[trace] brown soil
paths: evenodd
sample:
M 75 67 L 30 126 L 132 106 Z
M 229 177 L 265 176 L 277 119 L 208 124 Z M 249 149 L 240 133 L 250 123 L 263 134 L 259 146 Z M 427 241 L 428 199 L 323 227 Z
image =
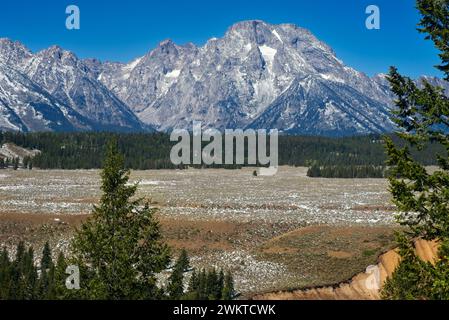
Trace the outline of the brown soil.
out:
M 367 268 L 367 271 L 359 274 L 352 278 L 349 282 L 343 283 L 333 286 L 306 289 L 302 290 L 272 292 L 253 296 L 253 300 L 375 300 L 380 299 L 380 291 L 387 278 L 394 272 L 400 261 L 400 257 L 396 250 L 391 250 L 380 256 L 377 265 Z M 434 262 L 437 256 L 438 246 L 437 242 L 431 242 L 418 239 L 415 243 L 415 249 L 417 254 L 423 261 Z M 376 272 L 379 277 L 379 281 L 376 280 Z
M 346 259 L 352 257 L 353 255 L 352 253 L 343 251 L 328 251 L 327 255 L 328 254 L 331 258 L 332 257 L 340 259 Z
M 251 223 L 227 221 L 208 221 L 181 219 L 158 215 L 163 235 L 167 243 L 176 250 L 181 249 L 186 249 L 192 254 L 206 250 L 232 250 L 236 248 L 246 248 L 253 249 L 254 245 L 260 244 L 268 238 L 287 232 L 292 226 L 285 224 L 262 223 L 258 222 Z M 39 245 L 45 241 L 51 241 L 55 237 L 70 237 L 74 230 L 82 224 L 90 215 L 72 215 L 38 214 L 7 212 L 0 214 L 0 244 L 16 244 L 20 239 L 30 244 Z
M 391 242 L 392 227 L 341 227 L 320 225 L 298 228 L 293 225 L 274 223 L 226 221 L 208 221 L 171 218 L 164 215 L 158 215 L 163 235 L 168 244 L 176 251 L 183 248 L 187 249 L 190 255 L 204 256 L 208 253 L 231 252 L 235 250 L 245 250 L 258 256 L 261 261 L 271 261 L 275 263 L 281 263 L 287 267 L 286 271 L 290 276 L 273 283 L 273 287 L 264 290 L 278 289 L 335 283 L 351 277 L 362 270 L 363 266 L 368 265 L 372 259 L 374 263 L 379 251 Z M 0 243 L 13 246 L 21 240 L 38 248 L 48 241 L 53 245 L 61 239 L 70 239 L 74 229 L 87 219 L 90 215 L 44 214 L 34 214 L 8 212 L 0 214 Z M 317 295 L 324 299 L 351 297 L 356 295 L 347 293 L 351 290 L 344 287 L 334 292 L 328 288 L 303 291 L 268 293 L 255 298 L 274 299 L 280 298 L 293 299 L 313 298 Z M 429 250 L 421 245 L 417 247 L 424 256 Z M 391 270 L 390 258 L 383 263 L 386 269 Z M 360 297 L 366 297 L 367 294 L 361 291 Z M 365 255 L 368 250 L 370 255 Z M 358 280 L 354 277 L 353 282 Z

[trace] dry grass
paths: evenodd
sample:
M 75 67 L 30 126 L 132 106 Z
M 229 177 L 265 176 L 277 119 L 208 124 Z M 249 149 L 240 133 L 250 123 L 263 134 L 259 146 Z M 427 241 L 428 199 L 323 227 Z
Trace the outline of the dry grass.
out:
M 188 250 L 195 266 L 215 266 L 234 270 L 237 288 L 245 293 L 327 284 L 348 279 L 374 261 L 379 253 L 389 247 L 392 233 L 394 208 L 390 205 L 386 181 L 381 179 L 352 180 L 348 179 L 310 179 L 305 176 L 306 169 L 282 167 L 275 177 L 252 177 L 252 169 L 234 170 L 132 171 L 132 182 L 140 181 L 138 196 L 146 198 L 159 210 L 158 214 L 165 240 L 176 250 L 183 248 Z M 99 170 L 62 171 L 58 170 L 42 171 L 0 170 L 0 244 L 12 246 L 21 239 L 38 247 L 48 240 L 59 250 L 66 250 L 74 228 L 84 221 L 99 197 Z
M 260 247 L 260 253 L 261 259 L 283 263 L 290 272 L 298 276 L 296 283 L 287 283 L 283 289 L 289 289 L 314 286 L 330 285 L 348 280 L 358 273 L 364 270 L 367 266 L 375 263 L 378 256 L 382 253 L 392 248 L 394 244 L 394 229 L 390 227 L 372 227 L 352 226 L 348 227 L 326 226 L 322 225 L 303 228 L 288 233 L 268 241 Z

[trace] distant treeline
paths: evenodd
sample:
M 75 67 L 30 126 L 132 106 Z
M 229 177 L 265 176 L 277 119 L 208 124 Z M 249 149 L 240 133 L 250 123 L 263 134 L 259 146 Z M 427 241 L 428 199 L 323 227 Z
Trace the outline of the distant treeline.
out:
M 32 160 L 32 166 L 44 169 L 92 169 L 101 167 L 106 144 L 113 136 L 117 139 L 120 151 L 125 155 L 126 167 L 132 169 L 165 169 L 182 168 L 186 166 L 174 166 L 170 160 L 170 152 L 172 147 L 177 142 L 171 142 L 168 134 L 162 133 L 145 133 L 125 134 L 100 132 L 78 133 L 24 133 L 0 132 L 0 143 L 10 142 L 22 147 L 41 150 L 43 152 Z M 381 135 L 336 138 L 301 136 L 279 136 L 279 164 L 294 166 L 311 166 L 315 164 L 322 166 L 384 166 L 386 156 Z M 443 149 L 437 145 L 431 145 L 423 152 L 412 152 L 417 160 L 426 165 L 436 164 L 435 154 L 441 153 Z M 221 166 L 230 169 L 242 167 L 239 165 Z
M 169 136 L 165 134 L 140 134 L 142 133 L 130 134 L 98 133 L 52 133 L 48 132 L 36 133 L 25 133 L 0 132 L 0 143 L 10 142 L 22 147 L 30 149 L 37 149 L 43 152 L 32 159 L 33 166 L 43 169 L 94 169 L 101 168 L 106 146 L 113 137 L 117 138 L 120 151 L 125 155 L 126 168 L 137 169 L 170 169 L 176 167 L 169 161 L 170 150 L 173 143 L 169 141 Z
M 308 169 L 307 176 L 311 177 L 332 178 L 384 178 L 386 175 L 386 169 L 384 166 L 364 165 L 357 166 L 353 165 L 349 166 L 322 166 L 315 164 Z

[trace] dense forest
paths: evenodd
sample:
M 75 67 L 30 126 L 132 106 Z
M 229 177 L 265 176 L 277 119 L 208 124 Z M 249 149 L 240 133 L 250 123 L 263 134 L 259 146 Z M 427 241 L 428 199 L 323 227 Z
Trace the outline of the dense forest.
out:
M 11 258 L 5 247 L 0 251 L 0 300 L 55 300 L 78 299 L 83 297 L 77 295 L 77 292 L 67 289 L 66 285 L 68 261 L 61 251 L 54 260 L 52 251 L 48 241 L 44 246 L 38 263 L 35 262 L 35 253 L 33 247 L 27 247 L 20 241 L 15 250 L 15 255 Z M 165 289 L 160 291 L 159 299 L 181 300 L 232 300 L 235 296 L 233 276 L 229 273 L 224 273 L 223 270 L 218 271 L 214 268 L 197 270 L 190 267 L 187 252 L 183 249 L 173 268 Z M 187 290 L 184 290 L 185 276 L 188 271 L 191 275 L 188 284 Z
M 65 280 L 68 276 L 65 272 L 67 265 L 64 255 L 60 253 L 56 261 L 53 261 L 51 249 L 48 243 L 45 244 L 38 267 L 36 264 L 34 251 L 32 247 L 26 248 L 23 242 L 20 242 L 16 249 L 15 257 L 11 260 L 7 251 L 4 247 L 0 255 L 0 300 L 25 300 L 38 299 L 47 300 L 62 299 L 65 295 Z
M 27 159 L 27 167 L 35 167 L 43 169 L 89 169 L 101 167 L 106 143 L 112 138 L 117 138 L 119 150 L 125 155 L 125 167 L 132 169 L 164 169 L 181 168 L 172 164 L 169 157 L 171 148 L 177 142 L 171 142 L 169 135 L 162 133 L 141 133 L 129 134 L 107 133 L 24 133 L 0 132 L 0 145 L 9 142 L 28 149 L 37 149 L 43 152 L 34 158 L 32 162 Z M 386 158 L 382 136 L 364 136 L 335 138 L 304 136 L 279 136 L 279 165 L 310 166 L 315 163 L 321 166 L 361 166 L 365 165 L 380 166 L 384 165 Z M 443 150 L 439 145 L 429 145 L 425 151 L 419 153 L 412 150 L 412 153 L 419 162 L 428 165 L 436 164 L 436 154 Z M 222 166 L 228 168 L 237 168 L 241 166 Z
M 383 166 L 366 165 L 362 165 L 356 166 L 357 165 L 341 166 L 343 165 L 335 166 L 321 166 L 314 164 L 308 169 L 307 176 L 311 177 L 332 178 L 384 178 L 386 175 L 386 168 Z

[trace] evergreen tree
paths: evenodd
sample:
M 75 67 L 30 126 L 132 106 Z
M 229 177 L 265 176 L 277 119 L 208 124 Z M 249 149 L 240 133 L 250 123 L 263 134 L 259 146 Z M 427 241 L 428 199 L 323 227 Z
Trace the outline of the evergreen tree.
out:
M 449 252 L 449 175 L 449 99 L 444 93 L 442 88 L 435 87 L 425 80 L 421 88 L 412 80 L 399 74 L 397 68 L 391 68 L 389 79 L 392 90 L 397 96 L 394 120 L 402 130 L 396 134 L 408 144 L 400 149 L 389 137 L 385 139 L 389 159 L 387 163 L 391 166 L 390 187 L 394 202 L 399 209 L 398 222 L 407 228 L 406 233 L 398 237 L 402 262 L 392 277 L 387 282 L 383 291 L 384 298 L 393 299 L 449 299 L 449 274 L 448 270 Z M 421 13 L 420 31 L 427 34 L 427 39 L 431 39 L 439 50 L 442 63 L 438 68 L 444 72 L 449 81 L 449 0 L 417 0 L 417 7 Z M 438 143 L 445 152 L 437 155 L 439 169 L 432 173 L 428 172 L 425 167 L 414 158 L 407 146 L 413 146 L 421 150 L 429 142 Z M 416 255 L 413 249 L 413 240 L 417 237 L 441 242 L 439 258 L 435 265 L 422 262 Z
M 42 251 L 41 265 L 40 265 L 42 270 L 45 270 L 50 268 L 53 264 L 51 251 L 50 246 L 48 242 L 46 242 L 44 246 L 43 253 Z
M 194 269 L 192 273 L 191 277 L 189 281 L 188 292 L 188 299 L 194 300 L 198 300 L 199 298 L 199 277 L 196 270 Z
M 20 242 L 16 249 L 15 259 L 11 262 L 5 248 L 0 255 L 0 299 L 11 300 L 54 299 L 52 288 L 52 269 L 53 262 L 49 261 L 50 268 L 45 271 L 41 269 L 40 276 L 38 272 L 38 268 L 35 264 L 34 251 L 32 247 L 26 249 L 24 243 Z
M 215 289 L 214 295 L 216 300 L 220 300 L 224 297 L 222 297 L 224 287 L 225 275 L 222 269 L 221 269 L 219 274 L 218 276 L 217 283 Z
M 65 281 L 68 275 L 65 273 L 67 266 L 66 258 L 62 252 L 60 252 L 56 261 L 56 264 L 53 270 L 49 270 L 54 273 L 52 277 L 53 279 L 53 283 L 51 295 L 50 295 L 52 299 L 63 299 L 70 298 L 70 295 L 65 285 Z
M 22 299 L 28 300 L 32 300 L 36 298 L 38 279 L 37 269 L 34 264 L 34 251 L 32 247 L 29 247 L 28 251 L 26 252 L 24 262 L 24 266 L 22 278 L 23 284 L 23 290 L 24 290 Z
M 11 266 L 10 275 L 10 282 L 9 280 L 10 286 L 9 291 L 8 298 L 14 300 L 19 300 L 24 298 L 23 293 L 24 291 L 22 277 L 23 279 L 24 263 L 25 247 L 23 242 L 19 242 L 19 244 L 17 245 L 15 258 Z
M 177 264 L 178 264 L 180 269 L 184 272 L 188 271 L 190 267 L 190 263 L 187 252 L 185 249 L 182 249 L 182 250 L 178 259 Z
M 195 269 L 193 272 L 189 282 L 188 292 L 185 298 L 195 300 L 231 300 L 234 296 L 234 286 L 232 276 L 229 272 L 226 276 L 222 270 L 218 273 L 216 269 L 214 268 L 207 271 L 203 269 L 198 273 Z
M 178 300 L 183 296 L 184 292 L 184 274 L 183 270 L 180 265 L 176 264 L 169 278 L 169 282 L 167 290 L 170 298 L 172 300 Z
M 434 87 L 426 81 L 422 90 L 411 79 L 400 75 L 396 69 L 392 68 L 388 77 L 393 91 L 398 97 L 394 120 L 403 130 L 397 134 L 410 145 L 414 145 L 421 149 L 426 141 L 435 141 L 442 145 L 445 150 L 444 154 L 438 154 L 438 160 L 440 169 L 431 174 L 427 172 L 425 167 L 414 159 L 410 154 L 408 148 L 397 148 L 390 138 L 386 138 L 387 152 L 389 157 L 388 164 L 392 166 L 390 182 L 395 203 L 402 213 L 399 218 L 400 223 L 410 228 L 414 236 L 421 236 L 427 239 L 439 239 L 449 236 L 449 220 L 447 204 L 449 200 L 449 137 L 447 133 L 449 129 L 449 98 L 445 96 L 441 88 Z M 423 27 L 422 31 L 426 31 L 432 39 L 438 39 L 440 34 L 448 34 L 449 6 L 449 0 L 418 0 L 418 6 L 423 16 L 421 23 Z M 445 56 L 449 53 L 449 47 L 446 43 L 446 53 L 441 54 Z M 445 48 L 440 43 L 437 47 Z
M 100 204 L 94 208 L 92 218 L 87 221 L 76 234 L 72 244 L 75 261 L 80 267 L 85 285 L 80 293 L 91 299 L 154 299 L 160 297 L 160 292 L 156 285 L 156 274 L 166 268 L 169 261 L 169 249 L 161 240 L 160 226 L 154 217 L 154 210 L 150 208 L 148 203 L 143 203 L 141 199 L 133 199 L 137 185 L 128 185 L 129 171 L 124 169 L 124 157 L 117 152 L 117 143 L 110 143 L 101 176 L 103 193 Z
M 207 277 L 206 270 L 204 269 L 202 269 L 199 274 L 198 279 L 198 295 L 197 293 L 198 300 L 207 300 L 208 296 L 207 291 Z
M 38 297 L 41 299 L 55 299 L 54 290 L 54 266 L 51 254 L 50 244 L 46 242 L 43 249 L 41 261 L 40 266 L 40 275 L 38 287 Z
M 9 298 L 10 287 L 11 271 L 11 264 L 8 253 L 5 247 L 3 249 L 0 255 L 0 300 L 5 300 Z
M 184 248 L 180 254 L 174 266 L 173 271 L 169 279 L 168 291 L 170 299 L 175 300 L 179 300 L 184 294 L 184 273 L 188 271 L 190 267 L 190 264 L 187 252 Z
M 206 289 L 207 287 L 208 300 L 218 300 L 218 298 L 221 293 L 220 291 L 220 294 L 217 292 L 222 290 L 223 289 L 218 287 L 218 276 L 215 267 L 208 272 L 207 276 L 207 280 Z
M 233 299 L 235 294 L 234 287 L 234 283 L 232 275 L 230 272 L 228 272 L 225 277 L 224 281 L 224 285 L 222 293 L 222 299 L 225 300 L 231 300 Z
M 431 264 L 423 262 L 415 253 L 413 244 L 404 234 L 398 234 L 399 253 L 401 257 L 401 263 L 390 278 L 386 281 L 382 292 L 382 296 L 384 299 L 405 300 L 420 300 L 428 298 L 430 295 L 432 284 L 431 270 L 432 268 Z

